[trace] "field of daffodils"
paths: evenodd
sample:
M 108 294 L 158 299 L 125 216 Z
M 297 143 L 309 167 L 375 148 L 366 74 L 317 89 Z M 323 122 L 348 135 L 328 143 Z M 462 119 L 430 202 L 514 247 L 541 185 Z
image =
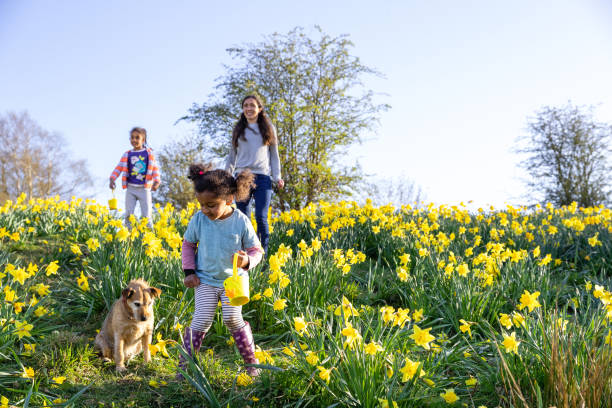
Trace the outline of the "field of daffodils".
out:
M 154 232 L 141 220 L 130 231 L 123 226 L 121 215 L 95 202 L 75 198 L 68 202 L 56 198 L 32 200 L 21 199 L 0 206 L 0 406 L 167 407 L 175 406 L 250 407 L 612 407 L 612 211 L 604 207 L 590 208 L 539 206 L 532 208 L 486 208 L 471 212 L 463 206 L 392 207 L 348 202 L 312 204 L 303 209 L 272 215 L 269 259 L 250 272 L 251 299 L 242 312 L 253 328 L 262 374 L 254 379 L 247 375 L 236 347 L 218 315 L 184 381 L 175 380 L 181 332 L 191 321 L 194 291 L 184 288 L 180 257 L 183 230 L 198 207 L 176 210 L 170 206 L 156 209 Z M 156 319 L 152 362 L 145 366 L 140 355 L 129 363 L 127 373 L 116 373 L 113 364 L 100 361 L 92 342 L 108 310 L 128 281 L 140 276 L 164 292 L 155 307 Z

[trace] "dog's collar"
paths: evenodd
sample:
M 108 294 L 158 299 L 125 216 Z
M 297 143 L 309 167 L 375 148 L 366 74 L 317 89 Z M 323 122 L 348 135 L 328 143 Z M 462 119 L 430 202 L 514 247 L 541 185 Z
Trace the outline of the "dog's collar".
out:
M 126 310 L 127 316 L 129 320 L 135 320 L 135 318 L 131 309 L 127 303 L 126 299 L 124 298 L 123 297 L 122 301 L 124 305 L 124 310 Z

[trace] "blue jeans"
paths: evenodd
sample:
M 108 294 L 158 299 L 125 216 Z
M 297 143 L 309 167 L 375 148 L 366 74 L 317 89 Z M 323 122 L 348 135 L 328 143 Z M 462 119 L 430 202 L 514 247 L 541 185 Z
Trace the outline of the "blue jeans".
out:
M 246 200 L 236 202 L 237 208 L 249 217 L 250 213 L 248 209 L 251 198 L 254 198 L 255 204 L 255 216 L 257 227 L 257 235 L 266 254 L 267 254 L 269 238 L 268 211 L 270 205 L 272 192 L 272 181 L 269 175 L 255 174 L 255 187 L 251 189 L 249 196 Z

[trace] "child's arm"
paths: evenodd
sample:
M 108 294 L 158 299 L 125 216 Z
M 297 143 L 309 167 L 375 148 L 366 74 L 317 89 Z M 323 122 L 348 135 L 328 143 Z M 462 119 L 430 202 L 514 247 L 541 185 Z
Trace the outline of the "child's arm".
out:
M 120 159 L 119 163 L 117 165 L 114 169 L 110 176 L 110 180 L 109 187 L 112 189 L 116 188 L 115 187 L 115 180 L 120 176 L 122 172 L 126 172 L 126 174 L 128 170 L 127 163 L 128 152 L 125 152 Z
M 182 267 L 185 275 L 184 282 L 185 286 L 190 287 L 194 287 L 200 285 L 200 281 L 195 273 L 196 267 L 196 253 L 197 245 L 186 240 L 184 240 L 182 246 L 181 257 L 182 263 Z
M 155 191 L 157 190 L 161 183 L 161 178 L 159 168 L 155 159 L 155 157 L 152 151 L 150 151 L 149 154 L 149 158 L 151 165 L 151 170 L 152 170 L 151 174 L 153 182 L 152 186 L 152 190 Z
M 262 259 L 263 255 L 263 249 L 260 247 L 253 247 L 245 249 L 247 251 L 238 251 L 238 263 L 240 267 L 246 270 L 249 270 L 257 266 Z

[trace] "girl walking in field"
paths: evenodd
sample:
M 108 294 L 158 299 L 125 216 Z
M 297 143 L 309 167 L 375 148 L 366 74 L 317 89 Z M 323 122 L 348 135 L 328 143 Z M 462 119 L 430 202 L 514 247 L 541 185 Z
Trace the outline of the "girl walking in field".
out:
M 264 110 L 264 106 L 258 96 L 248 95 L 242 100 L 242 113 L 233 130 L 230 152 L 227 158 L 225 169 L 233 174 L 247 169 L 255 174 L 255 185 L 244 200 L 236 200 L 237 209 L 248 215 L 247 210 L 252 197 L 255 203 L 255 217 L 257 225 L 257 234 L 266 253 L 267 253 L 269 237 L 268 212 L 271 200 L 273 182 L 282 190 L 284 184 L 281 173 L 276 131 Z
M 121 174 L 122 180 L 122 188 L 126 190 L 125 201 L 125 224 L 129 229 L 131 226 L 129 220 L 130 215 L 134 213 L 136 202 L 140 203 L 141 217 L 147 217 L 149 226 L 153 230 L 152 215 L 152 202 L 151 191 L 156 191 L 161 183 L 159 169 L 152 151 L 146 144 L 147 135 L 145 128 L 135 127 L 130 132 L 130 142 L 133 148 L 125 152 L 120 159 L 119 163 L 112 172 L 109 185 L 110 189 L 115 189 L 115 181 Z
M 257 364 L 254 341 L 249 323 L 243 320 L 241 306 L 231 306 L 223 286 L 224 280 L 232 275 L 233 254 L 238 254 L 239 275 L 245 274 L 259 263 L 263 254 L 263 250 L 249 219 L 241 212 L 233 209 L 231 205 L 234 199 L 243 200 L 247 197 L 253 185 L 253 175 L 248 171 L 240 172 L 235 178 L 229 173 L 220 169 L 212 170 L 210 165 L 194 164 L 189 167 L 189 178 L 193 182 L 196 198 L 200 204 L 200 211 L 195 214 L 190 221 L 185 232 L 182 248 L 182 266 L 185 274 L 184 283 L 187 288 L 195 288 L 195 309 L 190 327 L 187 327 L 183 336 L 183 346 L 190 355 L 198 351 L 206 333 L 211 327 L 219 300 L 222 305 L 223 322 L 232 334 L 236 345 L 246 364 Z M 247 371 L 250 376 L 259 375 L 256 367 L 248 366 Z M 187 363 L 182 357 L 178 365 L 184 369 Z

